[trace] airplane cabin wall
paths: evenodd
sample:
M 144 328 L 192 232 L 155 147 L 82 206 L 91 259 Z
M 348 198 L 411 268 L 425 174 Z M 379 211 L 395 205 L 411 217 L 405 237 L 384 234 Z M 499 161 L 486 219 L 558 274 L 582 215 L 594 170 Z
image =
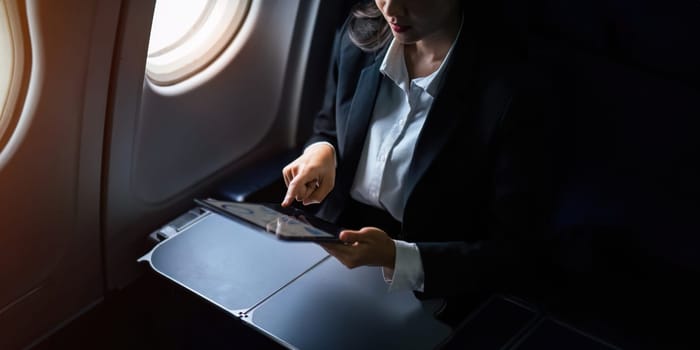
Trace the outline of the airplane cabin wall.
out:
M 104 230 L 108 289 L 117 289 L 127 285 L 144 270 L 135 260 L 151 247 L 146 235 L 194 206 L 192 198 L 209 195 L 217 184 L 249 165 L 295 147 L 296 127 L 303 79 L 306 68 L 306 57 L 320 1 L 258 0 L 252 1 L 247 17 L 233 41 L 215 61 L 203 71 L 182 83 L 171 86 L 157 86 L 145 77 L 146 52 L 155 1 L 132 1 L 124 1 L 117 51 L 118 63 L 115 67 L 109 116 L 104 179 Z
M 103 288 L 99 217 L 104 116 L 106 108 L 113 47 L 119 13 L 119 2 L 104 0 L 34 0 L 28 1 L 6 0 L 16 6 L 26 8 L 31 54 L 24 63 L 31 65 L 28 90 L 17 125 L 7 145 L 0 152 L 0 220 L 3 226 L 0 235 L 0 349 L 15 349 L 27 346 L 102 298 Z

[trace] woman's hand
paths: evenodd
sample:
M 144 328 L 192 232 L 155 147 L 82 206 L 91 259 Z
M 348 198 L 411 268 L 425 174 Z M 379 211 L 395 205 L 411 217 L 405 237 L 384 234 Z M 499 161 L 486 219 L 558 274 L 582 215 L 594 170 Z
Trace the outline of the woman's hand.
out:
M 380 266 L 392 269 L 394 268 L 395 254 L 395 246 L 394 242 L 389 235 L 380 229 L 373 227 L 365 227 L 357 231 L 349 230 L 343 230 L 340 234 L 340 239 L 346 244 L 328 243 L 319 243 L 323 248 L 348 268 L 354 268 L 360 266 Z
M 335 150 L 330 146 L 326 144 L 319 144 L 308 147 L 302 155 L 283 168 L 283 175 L 285 183 L 287 187 L 287 192 L 281 206 L 286 207 L 292 204 L 294 200 L 302 202 L 304 205 L 320 203 L 334 187 L 335 177 Z

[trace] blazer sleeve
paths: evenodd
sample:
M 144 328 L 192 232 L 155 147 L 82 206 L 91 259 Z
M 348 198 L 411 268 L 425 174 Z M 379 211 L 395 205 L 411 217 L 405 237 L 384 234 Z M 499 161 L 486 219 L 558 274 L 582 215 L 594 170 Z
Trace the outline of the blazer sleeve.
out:
M 487 209 L 483 211 L 487 222 L 482 228 L 486 231 L 479 240 L 443 242 L 418 242 L 425 275 L 424 293 L 417 293 L 419 297 L 443 297 L 456 296 L 472 293 L 484 293 L 505 292 L 533 287 L 541 277 L 541 267 L 546 265 L 551 239 L 546 228 L 551 210 L 551 125 L 542 104 L 533 93 L 525 95 L 514 95 L 496 131 L 491 158 L 491 181 L 485 202 Z M 435 229 L 456 229 L 448 227 Z

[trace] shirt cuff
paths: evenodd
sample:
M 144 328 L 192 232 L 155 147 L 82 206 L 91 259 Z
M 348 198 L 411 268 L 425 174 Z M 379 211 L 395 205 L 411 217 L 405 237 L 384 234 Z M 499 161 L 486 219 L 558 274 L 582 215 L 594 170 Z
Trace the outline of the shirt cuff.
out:
M 332 149 L 334 158 L 334 165 L 337 169 L 337 160 L 335 147 L 329 142 L 325 141 L 319 141 L 313 143 L 305 148 L 304 151 L 305 152 L 310 149 L 314 147 L 316 147 L 320 145 L 326 145 L 330 147 Z
M 424 273 L 420 253 L 417 244 L 398 240 L 394 240 L 396 253 L 394 265 L 394 270 L 384 267 L 383 266 L 382 271 L 384 279 L 389 285 L 389 292 L 400 290 L 412 290 L 422 292 L 424 291 Z

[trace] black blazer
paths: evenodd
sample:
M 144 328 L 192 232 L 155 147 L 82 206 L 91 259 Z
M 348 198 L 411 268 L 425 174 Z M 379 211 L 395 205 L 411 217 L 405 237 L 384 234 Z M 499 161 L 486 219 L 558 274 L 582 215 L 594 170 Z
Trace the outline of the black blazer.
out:
M 479 32 L 489 32 L 489 27 L 478 31 L 476 23 L 465 18 L 462 31 L 451 57 L 440 89 L 418 139 L 410 166 L 404 214 L 401 231 L 395 238 L 418 243 L 425 274 L 425 290 L 419 297 L 447 297 L 475 291 L 492 291 L 498 289 L 513 276 L 522 276 L 535 254 L 529 247 L 538 246 L 542 202 L 535 197 L 543 193 L 537 188 L 546 181 L 541 177 L 543 161 L 531 157 L 539 154 L 539 129 L 542 123 L 532 120 L 530 113 L 516 113 L 516 102 L 519 98 L 514 88 L 518 70 L 517 57 L 512 50 L 497 48 L 491 38 L 482 39 Z M 324 104 L 314 123 L 314 133 L 306 144 L 325 140 L 335 146 L 338 163 L 335 187 L 319 208 L 318 215 L 329 220 L 337 220 L 349 198 L 349 192 L 368 130 L 382 74 L 378 71 L 388 46 L 374 53 L 363 52 L 349 40 L 346 23 L 336 35 Z

